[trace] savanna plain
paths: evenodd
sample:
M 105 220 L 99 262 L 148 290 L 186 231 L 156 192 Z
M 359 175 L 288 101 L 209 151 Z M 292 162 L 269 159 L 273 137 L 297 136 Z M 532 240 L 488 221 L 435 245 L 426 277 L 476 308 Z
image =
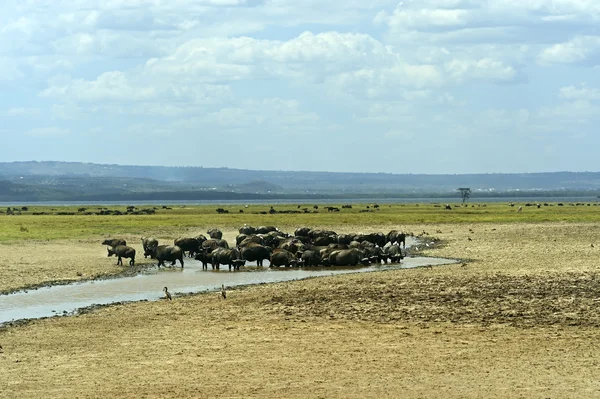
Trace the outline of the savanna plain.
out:
M 50 318 L 0 327 L 0 397 L 13 398 L 43 397 L 318 398 L 600 398 L 600 227 L 600 207 L 593 203 L 529 206 L 518 203 L 472 203 L 449 210 L 437 204 L 382 204 L 377 208 L 356 204 L 339 212 L 313 212 L 312 204 L 300 204 L 311 212 L 260 214 L 270 206 L 252 205 L 240 212 L 240 206 L 223 206 L 229 213 L 216 214 L 214 206 L 159 207 L 153 215 L 87 215 L 76 208 L 29 207 L 18 215 L 0 215 L 0 289 L 4 294 L 25 288 L 122 275 L 156 267 L 156 262 L 142 257 L 140 236 L 153 236 L 166 243 L 177 237 L 205 233 L 208 228 L 220 228 L 231 241 L 241 225 L 274 225 L 291 234 L 299 226 L 331 229 L 339 233 L 401 230 L 419 237 L 420 255 L 460 259 L 458 263 L 434 267 L 321 277 L 298 281 L 229 289 L 226 301 L 216 292 L 174 296 L 172 301 L 162 300 L 108 306 L 77 316 Z M 138 251 L 135 269 L 116 265 L 116 258 L 107 258 L 102 239 L 121 236 Z M 274 205 L 275 210 L 297 210 L 297 205 Z

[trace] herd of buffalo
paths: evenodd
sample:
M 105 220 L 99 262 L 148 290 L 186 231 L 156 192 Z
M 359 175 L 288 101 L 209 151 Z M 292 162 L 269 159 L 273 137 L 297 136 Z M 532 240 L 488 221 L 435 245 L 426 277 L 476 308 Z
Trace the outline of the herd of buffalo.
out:
M 374 263 L 400 262 L 404 257 L 402 249 L 406 247 L 406 234 L 395 230 L 385 234 L 381 232 L 365 234 L 338 234 L 333 231 L 303 227 L 296 229 L 293 235 L 284 232 L 273 226 L 254 227 L 245 225 L 240 228 L 234 245 L 230 245 L 223 237 L 222 231 L 215 229 L 207 230 L 208 238 L 202 234 L 195 237 L 183 237 L 175 239 L 172 245 L 160 245 L 157 239 L 149 237 L 141 237 L 144 255 L 157 260 L 159 267 L 170 261 L 173 266 L 178 261 L 183 269 L 185 256 L 192 257 L 202 262 L 203 268 L 207 270 L 209 263 L 213 269 L 219 269 L 221 265 L 227 265 L 230 270 L 238 270 L 247 262 L 256 262 L 257 266 L 262 266 L 266 259 L 271 266 L 345 266 L 368 265 Z M 118 266 L 123 264 L 122 258 L 128 259 L 131 266 L 135 263 L 136 249 L 126 245 L 126 241 L 122 239 L 107 239 L 101 243 L 108 246 L 108 256 L 116 256 Z

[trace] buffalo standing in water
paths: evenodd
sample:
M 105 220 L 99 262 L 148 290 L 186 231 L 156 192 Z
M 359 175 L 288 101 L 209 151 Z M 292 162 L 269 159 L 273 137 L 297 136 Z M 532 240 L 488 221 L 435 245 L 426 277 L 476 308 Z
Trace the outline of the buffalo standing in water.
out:
M 189 257 L 193 257 L 197 253 L 199 252 L 202 242 L 196 238 L 190 237 L 183 237 L 174 240 L 174 245 L 180 247 L 184 253 L 184 256 L 187 250 Z
M 158 267 L 163 266 L 165 261 L 171 261 L 172 266 L 176 264 L 176 260 L 179 260 L 182 269 L 184 267 L 183 252 L 180 247 L 176 246 L 164 245 L 160 245 L 153 249 L 152 248 L 151 258 L 158 260 Z
M 145 259 L 146 257 L 151 255 L 151 250 L 156 247 L 158 246 L 158 240 L 154 238 L 148 237 L 143 237 L 141 238 L 144 251 L 144 255 Z
M 108 253 L 108 257 L 114 256 L 118 257 L 117 265 L 123 265 L 122 258 L 130 258 L 129 265 L 133 266 L 135 262 L 135 257 L 136 251 L 135 249 L 125 245 L 119 245 L 115 247 L 107 247 Z

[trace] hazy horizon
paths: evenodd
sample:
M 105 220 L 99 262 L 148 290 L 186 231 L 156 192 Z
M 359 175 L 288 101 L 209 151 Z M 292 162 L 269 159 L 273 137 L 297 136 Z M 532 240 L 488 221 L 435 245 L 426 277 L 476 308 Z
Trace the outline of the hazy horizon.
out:
M 600 170 L 589 170 L 577 171 L 563 170 L 545 171 L 523 172 L 487 172 L 473 173 L 469 172 L 463 173 L 411 173 L 375 172 L 330 171 L 328 170 L 308 170 L 274 169 L 259 169 L 243 168 L 223 166 L 208 166 L 186 165 L 172 165 L 150 164 L 106 163 L 101 163 L 82 161 L 67 161 L 49 160 L 34 160 L 12 161 L 0 161 L 8 163 L 19 163 L 36 162 L 41 163 L 45 162 L 58 163 L 76 163 L 125 167 L 163 167 L 186 168 L 207 168 L 224 169 L 241 170 L 275 172 L 295 172 L 326 173 L 376 173 L 383 174 L 387 173 L 391 174 L 434 175 L 466 175 L 489 174 L 532 174 L 555 173 L 600 173 Z
M 314 1 L 271 0 L 83 1 L 26 2 L 7 0 L 0 18 L 0 136 L 0 162 L 42 160 L 147 166 L 188 166 L 275 171 L 418 174 L 547 173 L 562 171 L 581 172 L 598 170 L 595 153 L 600 141 L 597 130 L 600 120 L 600 2 L 569 0 L 528 2 L 511 0 Z

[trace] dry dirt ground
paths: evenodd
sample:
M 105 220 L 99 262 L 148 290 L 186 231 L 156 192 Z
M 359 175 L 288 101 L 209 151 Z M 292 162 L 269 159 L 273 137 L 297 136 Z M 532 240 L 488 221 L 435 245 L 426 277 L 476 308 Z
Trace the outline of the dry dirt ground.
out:
M 428 255 L 461 258 L 468 262 L 448 266 L 329 277 L 231 290 L 224 301 L 215 292 L 165 301 L 114 306 L 80 316 L 49 319 L 0 330 L 0 397 L 56 397 L 331 398 L 399 397 L 406 398 L 452 397 L 459 398 L 595 398 L 600 397 L 600 277 L 598 273 L 600 230 L 595 224 L 498 224 L 406 226 L 417 233 L 425 229 L 424 243 L 439 237 L 446 245 L 424 251 Z M 58 280 L 73 274 L 81 265 L 75 264 L 56 274 Z M 19 257 L 11 254 L 2 257 L 8 264 Z M 113 258 L 101 267 L 112 267 Z M 99 273 L 91 264 L 88 272 Z M 3 279 L 15 274 L 3 272 Z

